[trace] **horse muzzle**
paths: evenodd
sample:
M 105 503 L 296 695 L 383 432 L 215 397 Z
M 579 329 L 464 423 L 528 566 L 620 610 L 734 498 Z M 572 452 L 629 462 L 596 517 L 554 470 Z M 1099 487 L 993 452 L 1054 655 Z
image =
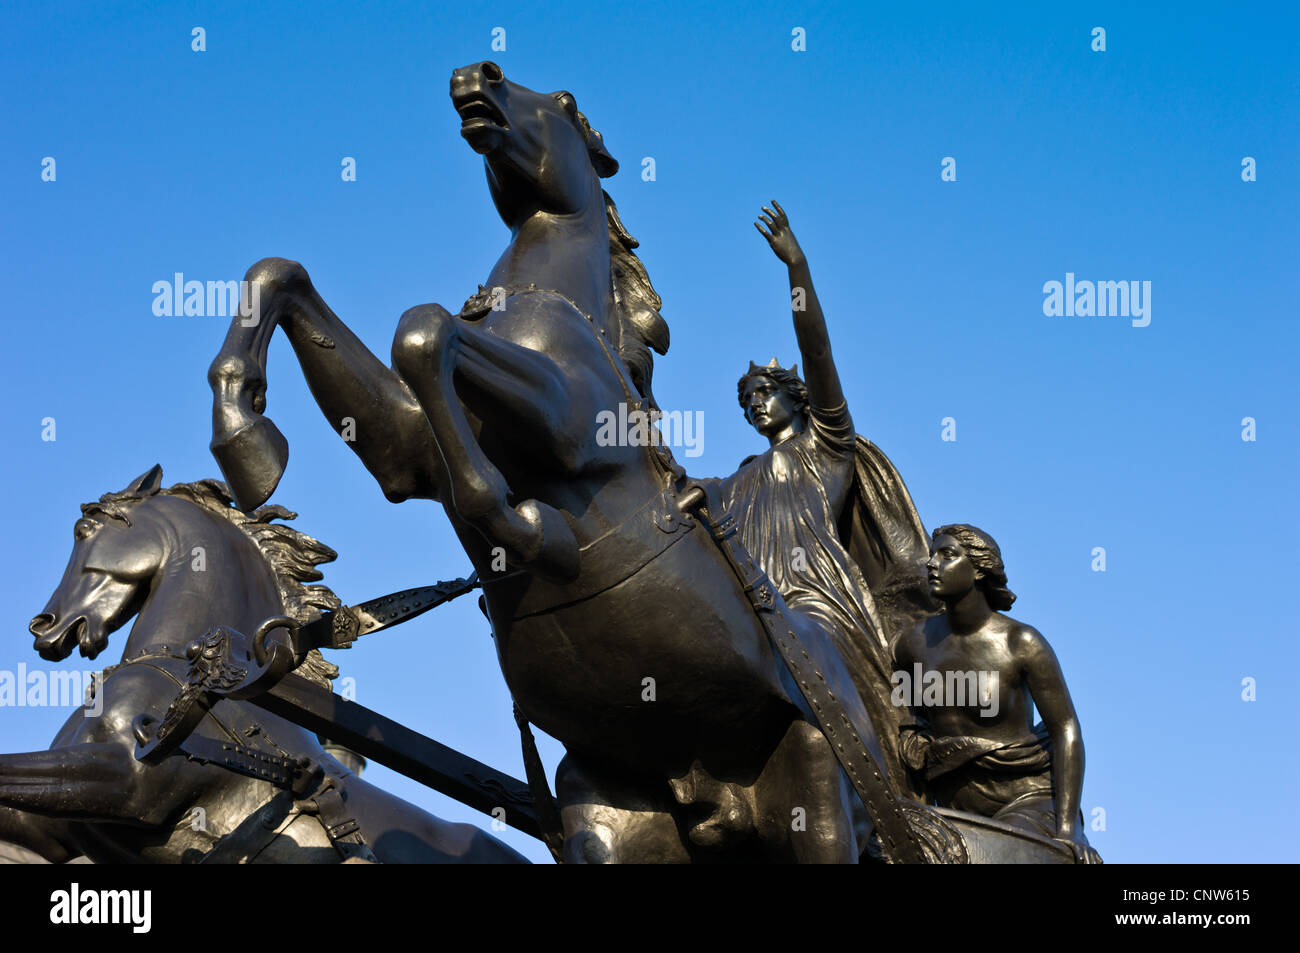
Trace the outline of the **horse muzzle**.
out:
M 496 64 L 487 61 L 455 70 L 450 81 L 450 95 L 453 107 L 462 120 L 461 134 L 474 151 L 480 154 L 487 154 L 499 146 L 511 126 L 495 93 L 504 82 L 504 74 Z
M 35 638 L 34 648 L 44 660 L 58 662 L 70 657 L 75 647 L 80 646 L 82 654 L 88 658 L 93 658 L 107 646 L 107 638 L 100 625 L 93 623 L 84 613 L 60 622 L 53 613 L 45 612 L 33 617 L 28 627 Z

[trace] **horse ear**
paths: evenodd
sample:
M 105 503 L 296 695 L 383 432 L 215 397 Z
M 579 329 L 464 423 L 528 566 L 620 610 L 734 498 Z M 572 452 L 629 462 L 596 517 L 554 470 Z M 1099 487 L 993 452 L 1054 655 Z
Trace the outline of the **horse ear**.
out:
M 162 481 L 162 469 L 160 464 L 155 464 L 152 468 L 131 482 L 123 492 L 135 496 L 145 497 L 154 495 L 159 491 Z
M 619 163 L 606 149 L 599 133 L 593 131 L 592 135 L 588 140 L 588 151 L 594 168 L 600 178 L 608 178 L 614 176 L 619 171 Z
M 591 127 L 585 115 L 578 110 L 577 117 L 580 128 L 584 131 L 589 156 L 597 175 L 602 178 L 609 178 L 616 174 L 619 168 L 619 163 L 608 151 L 604 144 L 602 135 Z

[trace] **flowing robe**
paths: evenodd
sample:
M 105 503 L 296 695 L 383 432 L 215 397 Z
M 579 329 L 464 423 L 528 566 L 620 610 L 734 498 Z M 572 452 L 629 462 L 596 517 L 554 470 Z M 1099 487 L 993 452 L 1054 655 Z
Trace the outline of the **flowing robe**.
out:
M 837 409 L 808 408 L 808 428 L 746 461 L 736 473 L 720 482 L 724 503 L 737 520 L 740 539 L 791 608 L 813 617 L 830 633 L 873 720 L 888 763 L 883 766 L 897 792 L 914 796 L 918 793 L 900 753 L 899 726 L 910 718 L 907 710 L 891 704 L 892 655 L 889 638 L 863 572 L 840 536 L 869 562 L 873 575 L 883 579 L 899 568 L 910 586 L 915 584 L 917 556 L 925 551 L 924 531 L 902 481 L 882 454 L 855 434 L 847 406 L 843 402 Z

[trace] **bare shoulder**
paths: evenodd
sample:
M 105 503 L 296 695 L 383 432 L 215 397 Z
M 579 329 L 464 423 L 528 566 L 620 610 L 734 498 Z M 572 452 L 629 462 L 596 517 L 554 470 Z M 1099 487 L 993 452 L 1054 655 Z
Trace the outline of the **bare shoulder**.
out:
M 998 612 L 994 614 L 999 621 L 999 625 L 1007 638 L 1007 645 L 1014 657 L 1026 662 L 1031 662 L 1052 657 L 1053 653 L 1048 640 L 1034 627 Z

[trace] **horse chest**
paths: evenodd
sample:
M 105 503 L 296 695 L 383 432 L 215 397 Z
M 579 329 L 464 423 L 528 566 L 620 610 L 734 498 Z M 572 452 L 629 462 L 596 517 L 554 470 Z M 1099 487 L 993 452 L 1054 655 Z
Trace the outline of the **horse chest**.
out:
M 518 703 L 534 723 L 567 745 L 604 752 L 609 757 L 673 758 L 720 737 L 737 750 L 750 748 L 769 730 L 774 710 L 789 711 L 775 659 L 747 604 L 710 590 L 713 581 L 730 596 L 735 582 L 728 576 L 712 579 L 713 565 L 695 548 L 713 545 L 703 538 L 684 540 L 620 584 L 583 602 L 497 626 L 498 651 L 504 675 Z
M 602 375 L 611 367 L 601 342 L 602 333 L 568 299 L 554 292 L 536 290 L 511 295 L 501 310 L 487 313 L 482 325 L 487 331 L 513 343 L 550 356 L 562 367 L 576 366 L 581 375 L 590 376 L 594 371 Z

